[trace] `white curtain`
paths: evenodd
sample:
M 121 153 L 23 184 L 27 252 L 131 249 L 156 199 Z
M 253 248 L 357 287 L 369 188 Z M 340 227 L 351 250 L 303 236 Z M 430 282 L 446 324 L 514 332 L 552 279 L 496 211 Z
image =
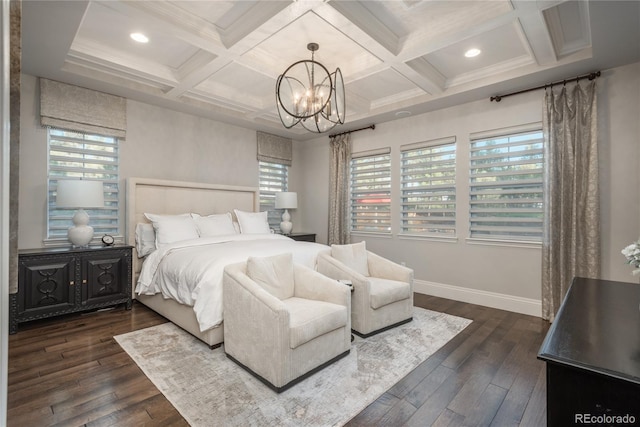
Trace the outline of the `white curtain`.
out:
M 583 88 L 579 83 L 571 88 L 563 87 L 557 94 L 551 87 L 545 94 L 543 125 L 545 137 L 546 182 L 545 193 L 545 219 L 542 260 L 542 317 L 552 322 L 574 277 L 598 278 L 600 273 L 600 249 L 597 126 L 596 89 L 594 80 Z
M 351 153 L 351 139 L 350 134 L 343 134 L 330 138 L 330 180 L 329 203 L 329 226 L 328 241 L 329 245 L 334 244 L 350 244 L 349 219 L 349 168 Z

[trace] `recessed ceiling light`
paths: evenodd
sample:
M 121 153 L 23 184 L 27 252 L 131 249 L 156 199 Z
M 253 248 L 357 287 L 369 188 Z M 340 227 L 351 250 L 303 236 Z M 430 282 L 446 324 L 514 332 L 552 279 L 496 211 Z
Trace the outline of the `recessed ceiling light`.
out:
M 131 33 L 130 36 L 134 41 L 141 43 L 146 43 L 149 41 L 148 37 L 141 33 Z
M 470 58 L 478 56 L 481 52 L 481 50 L 476 48 L 474 48 L 467 50 L 464 55 L 466 56 L 464 57 Z
M 411 112 L 409 111 L 403 110 L 395 113 L 395 116 L 399 118 L 411 116 Z

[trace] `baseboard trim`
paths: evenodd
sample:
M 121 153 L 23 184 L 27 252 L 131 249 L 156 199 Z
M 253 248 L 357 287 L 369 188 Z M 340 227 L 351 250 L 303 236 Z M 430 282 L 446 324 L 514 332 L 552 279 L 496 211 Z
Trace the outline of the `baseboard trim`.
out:
M 420 280 L 414 279 L 414 292 L 440 297 L 468 303 L 480 305 L 533 316 L 541 317 L 542 312 L 541 301 L 533 299 L 486 291 Z

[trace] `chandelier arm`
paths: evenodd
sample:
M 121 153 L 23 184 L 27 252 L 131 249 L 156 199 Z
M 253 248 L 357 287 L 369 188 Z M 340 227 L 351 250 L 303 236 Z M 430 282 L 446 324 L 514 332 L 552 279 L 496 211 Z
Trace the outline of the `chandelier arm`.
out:
M 291 92 L 293 92 L 291 81 L 297 82 L 304 87 L 304 83 L 298 79 L 294 77 L 288 77 L 284 74 L 280 75 L 277 83 L 276 92 L 277 101 L 284 111 L 285 111 L 293 117 L 299 118 L 301 119 L 306 117 L 300 116 L 297 114 L 288 110 L 285 105 L 282 101 L 281 96 L 281 92 L 280 87 L 282 83 L 282 80 L 286 80 L 286 82 L 289 87 Z M 310 117 L 312 116 L 307 116 Z
M 334 73 L 330 73 L 326 67 L 319 62 L 315 61 L 315 52 L 320 47 L 315 43 L 310 43 L 306 46 L 312 54 L 311 60 L 299 60 L 287 68 L 283 74 L 278 77 L 276 85 L 276 97 L 278 113 L 284 126 L 288 129 L 300 123 L 304 128 L 312 132 L 322 133 L 327 131 L 339 124 L 344 124 L 345 113 L 344 82 L 339 67 Z M 324 72 L 319 84 L 315 84 L 317 75 L 320 71 Z M 306 79 L 307 84 L 303 83 Z

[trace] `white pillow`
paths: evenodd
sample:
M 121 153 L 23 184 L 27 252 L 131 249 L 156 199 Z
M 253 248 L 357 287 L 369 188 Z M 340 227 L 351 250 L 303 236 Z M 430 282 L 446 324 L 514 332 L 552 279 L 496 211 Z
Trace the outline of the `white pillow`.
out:
M 156 238 L 154 229 L 152 224 L 148 223 L 137 223 L 135 233 L 135 238 L 137 255 L 139 258 L 143 258 L 151 253 L 156 250 Z
M 294 279 L 293 258 L 291 253 L 285 253 L 283 254 L 267 257 L 249 257 L 247 261 L 247 276 L 257 283 L 268 292 L 281 300 L 293 297 L 294 293 Z
M 172 215 L 161 215 L 145 213 L 145 217 L 151 221 L 156 235 L 156 247 L 163 245 L 185 240 L 196 239 L 200 237 L 194 221 L 190 214 Z
M 359 243 L 346 245 L 331 245 L 331 256 L 357 272 L 365 276 L 369 276 L 369 272 L 367 258 L 367 253 L 365 244 L 365 240 Z
M 210 237 L 223 235 L 236 234 L 236 231 L 233 224 L 231 213 L 209 215 L 209 216 L 204 217 L 192 212 L 192 216 L 195 222 L 200 237 Z
M 242 234 L 253 234 L 270 233 L 271 231 L 267 219 L 268 211 L 260 212 L 246 212 L 235 209 L 234 211 L 239 223 L 240 229 Z

